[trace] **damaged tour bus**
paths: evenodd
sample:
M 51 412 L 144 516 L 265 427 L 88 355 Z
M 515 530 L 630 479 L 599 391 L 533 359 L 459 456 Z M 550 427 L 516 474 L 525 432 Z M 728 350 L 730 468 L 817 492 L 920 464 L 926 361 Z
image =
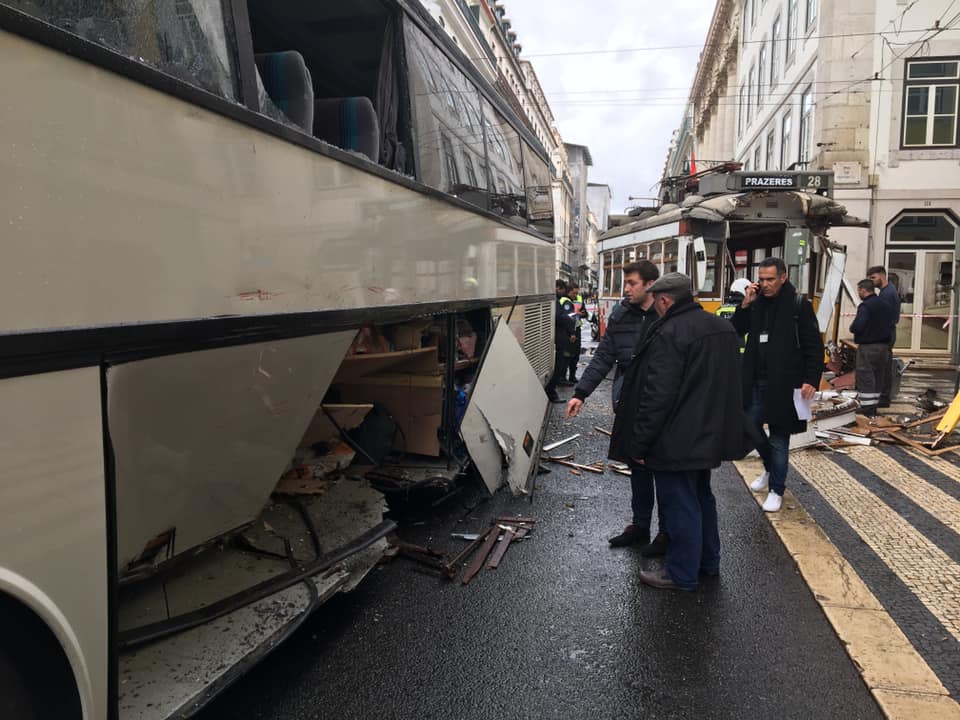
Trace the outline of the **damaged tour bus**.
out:
M 0 0 L 0 76 L 4 90 L 0 184 L 4 237 L 0 267 L 0 619 L 0 710 L 5 720 L 188 717 L 295 628 L 324 598 L 354 586 L 378 558 L 393 524 L 383 516 L 392 491 L 406 483 L 469 474 L 494 490 L 503 484 L 524 493 L 536 463 L 547 403 L 542 387 L 552 369 L 553 258 L 548 159 L 539 142 L 417 3 L 404 0 Z

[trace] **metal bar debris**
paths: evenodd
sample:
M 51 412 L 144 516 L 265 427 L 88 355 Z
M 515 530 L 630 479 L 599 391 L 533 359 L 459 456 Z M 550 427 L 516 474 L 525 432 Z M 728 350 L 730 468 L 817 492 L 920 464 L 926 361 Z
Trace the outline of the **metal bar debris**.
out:
M 514 537 L 514 532 L 512 528 L 506 529 L 495 550 L 494 550 L 486 567 L 487 570 L 496 569 L 499 565 L 506 551 Z
M 493 546 L 499 536 L 500 530 L 499 526 L 495 525 L 488 532 L 476 556 L 468 567 L 461 582 L 465 585 L 469 583 L 477 573 L 479 573 Z
M 557 441 L 543 447 L 542 450 L 545 452 L 549 452 L 549 451 L 568 443 L 580 437 L 580 432 L 565 439 Z

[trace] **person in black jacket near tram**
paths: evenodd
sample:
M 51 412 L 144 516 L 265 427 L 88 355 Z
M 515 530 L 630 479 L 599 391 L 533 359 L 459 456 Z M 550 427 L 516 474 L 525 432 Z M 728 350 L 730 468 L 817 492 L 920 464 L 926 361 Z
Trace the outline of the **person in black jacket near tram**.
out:
M 744 406 L 761 434 L 765 423 L 768 427 L 768 442 L 760 444 L 757 449 L 763 460 L 765 470 L 749 486 L 756 492 L 769 491 L 763 506 L 765 512 L 777 512 L 781 507 L 787 473 L 790 435 L 805 431 L 806 423 L 798 418 L 794 401 L 794 391 L 799 389 L 804 400 L 812 399 L 822 376 L 824 348 L 816 316 L 810 301 L 799 295 L 787 278 L 786 266 L 781 258 L 769 257 L 759 262 L 758 281 L 747 288 L 744 299 L 732 318 L 733 325 L 739 334 L 749 333 L 743 357 L 742 389 Z
M 861 301 L 850 329 L 858 346 L 856 354 L 856 386 L 862 411 L 865 416 L 871 417 L 876 415 L 884 388 L 883 384 L 890 365 L 890 355 L 891 337 L 894 326 L 894 313 L 892 307 L 874 292 L 874 283 L 870 278 L 859 281 L 857 289 Z
M 592 394 L 612 369 L 616 368 L 612 388 L 612 401 L 615 410 L 619 399 L 625 372 L 646 331 L 658 317 L 653 307 L 653 297 L 647 290 L 659 277 L 658 267 L 646 259 L 623 265 L 624 298 L 611 312 L 607 321 L 605 334 L 598 345 L 587 368 L 583 372 L 567 407 L 567 418 L 578 415 L 585 399 Z M 636 544 L 642 545 L 640 553 L 648 557 L 665 553 L 667 539 L 661 514 L 656 538 L 651 542 L 651 523 L 655 500 L 655 490 L 653 474 L 642 466 L 633 466 L 631 470 L 631 498 L 632 522 L 619 534 L 607 540 L 612 548 Z
M 652 324 L 627 371 L 615 419 L 609 458 L 643 466 L 655 474 L 657 496 L 670 538 L 663 572 L 640 572 L 640 581 L 658 588 L 694 590 L 701 574 L 711 576 L 719 573 L 720 543 L 715 499 L 710 488 L 710 471 L 724 460 L 739 459 L 751 449 L 738 381 L 740 369 L 738 336 L 730 322 L 704 310 L 692 297 L 690 278 L 680 273 L 667 273 L 650 287 L 659 319 Z
M 567 296 L 569 292 L 569 285 L 562 279 L 557 279 L 555 285 L 555 291 L 557 302 L 555 306 L 555 359 L 553 373 L 549 382 L 545 387 L 545 391 L 551 403 L 563 403 L 556 391 L 557 386 L 563 378 L 569 365 L 569 358 L 573 351 L 576 341 L 573 304 Z

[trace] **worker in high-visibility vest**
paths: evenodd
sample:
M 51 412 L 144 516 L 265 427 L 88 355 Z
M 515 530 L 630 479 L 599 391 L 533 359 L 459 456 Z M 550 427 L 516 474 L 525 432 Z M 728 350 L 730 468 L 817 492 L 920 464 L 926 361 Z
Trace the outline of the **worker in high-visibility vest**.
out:
M 734 280 L 730 287 L 729 292 L 724 302 L 717 310 L 715 314 L 720 317 L 726 319 L 731 319 L 743 300 L 747 289 L 750 285 L 750 281 L 745 278 L 739 278 Z M 747 335 L 743 335 L 740 339 L 740 352 L 743 353 L 746 345 Z
M 578 379 L 576 374 L 582 347 L 582 320 L 588 316 L 583 297 L 580 293 L 580 289 L 577 281 L 571 281 L 568 296 L 573 306 L 572 318 L 575 322 L 576 336 L 576 341 L 567 367 L 568 379 L 559 384 L 572 386 L 577 384 Z

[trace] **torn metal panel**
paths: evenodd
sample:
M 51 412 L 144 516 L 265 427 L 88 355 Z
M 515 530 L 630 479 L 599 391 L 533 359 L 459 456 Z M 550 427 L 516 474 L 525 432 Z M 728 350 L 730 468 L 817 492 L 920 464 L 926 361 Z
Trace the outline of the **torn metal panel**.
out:
M 548 401 L 545 392 L 507 323 L 499 323 L 490 342 L 483 365 L 478 372 L 473 391 L 461 424 L 461 434 L 470 456 L 488 489 L 493 492 L 506 482 L 515 494 L 523 493 L 528 475 L 539 457 L 539 436 Z

